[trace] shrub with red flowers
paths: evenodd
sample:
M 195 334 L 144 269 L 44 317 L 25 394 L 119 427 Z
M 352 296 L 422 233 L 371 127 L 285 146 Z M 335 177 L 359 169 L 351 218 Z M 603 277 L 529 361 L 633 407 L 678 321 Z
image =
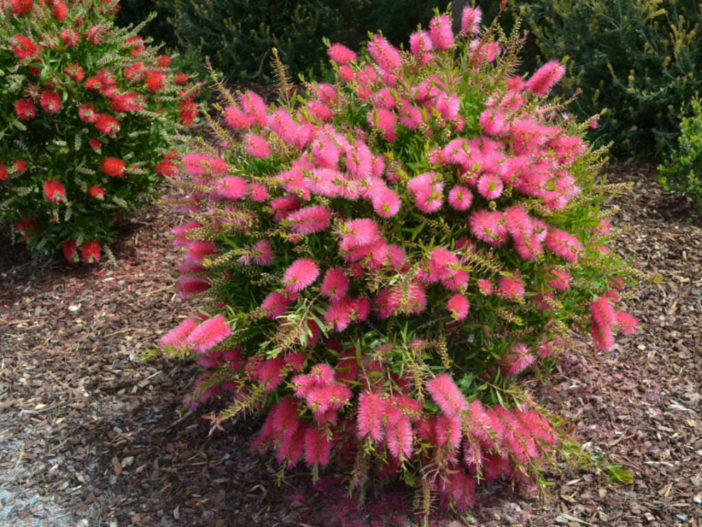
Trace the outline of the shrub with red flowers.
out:
M 0 119 L 3 125 L 0 147 L 0 222 L 9 223 L 34 252 L 50 252 L 62 249 L 69 261 L 97 261 L 114 234 L 114 224 L 120 217 L 153 199 L 163 178 L 178 174 L 179 156 L 173 149 L 179 128 L 195 123 L 198 107 L 195 99 L 198 88 L 183 74 L 172 70 L 168 56 L 159 56 L 156 49 L 146 46 L 135 30 L 119 29 L 113 24 L 119 2 L 95 0 L 0 0 Z
M 260 450 L 272 449 L 280 463 L 291 466 L 304 461 L 315 471 L 330 464 L 350 472 L 350 486 L 360 489 L 373 480 L 395 477 L 422 487 L 428 508 L 433 497 L 462 509 L 474 505 L 477 484 L 506 480 L 529 487 L 556 457 L 563 436 L 519 381 L 551 356 L 572 349 L 582 327 L 591 331 L 598 350 L 610 350 L 617 331 L 632 332 L 638 323 L 620 307 L 620 289 L 634 282 L 633 271 L 610 247 L 613 230 L 601 205 L 607 193 L 616 189 L 596 179 L 602 152 L 593 152 L 581 137 L 589 123 L 577 123 L 565 114 L 565 105 L 547 95 L 565 69 L 552 61 L 527 79 L 513 76 L 520 38 L 498 38 L 497 26 L 481 30 L 479 9 L 465 9 L 461 34 L 453 35 L 448 15 L 436 15 L 428 29 L 411 35 L 409 52 L 395 48 L 381 35 L 372 36 L 363 57 L 339 44 L 328 50 L 338 76 L 336 84 L 310 84 L 303 95 L 284 81 L 280 104 L 268 104 L 254 92 L 230 95 L 214 143 L 182 158 L 190 177 L 180 206 L 192 219 L 174 230 L 175 244 L 185 250 L 178 289 L 186 297 L 211 297 L 210 309 L 184 321 L 160 340 L 163 354 L 195 357 L 204 370 L 188 402 L 193 408 L 216 396 L 228 403 L 214 424 L 252 410 L 269 412 L 254 444 Z

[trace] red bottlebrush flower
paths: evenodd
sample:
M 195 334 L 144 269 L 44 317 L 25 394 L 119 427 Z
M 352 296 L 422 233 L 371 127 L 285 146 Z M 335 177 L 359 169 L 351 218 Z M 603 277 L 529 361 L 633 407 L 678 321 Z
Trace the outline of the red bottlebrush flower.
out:
M 98 77 L 94 76 L 87 79 L 85 83 L 87 89 L 97 92 L 99 92 L 103 89 L 104 85 L 103 81 L 101 81 Z
M 93 197 L 101 200 L 104 199 L 105 193 L 105 189 L 97 185 L 95 185 L 89 188 L 89 194 Z
M 93 139 L 89 139 L 89 144 L 93 150 L 97 153 L 101 153 L 102 151 L 102 143 L 97 139 L 91 138 Z
M 27 168 L 27 163 L 24 159 L 19 159 L 13 163 L 12 167 L 16 175 L 17 174 L 22 174 Z M 0 181 L 2 178 L 2 169 L 0 166 Z
M 76 241 L 74 240 L 66 240 L 63 244 L 63 253 L 67 261 L 73 263 L 77 263 L 80 261 L 80 257 Z
M 111 98 L 111 104 L 113 112 L 120 112 L 141 111 L 144 107 L 144 97 L 137 93 L 132 92 L 130 93 L 116 95 Z
M 179 104 L 180 110 L 180 117 L 183 122 L 184 126 L 189 126 L 193 125 L 198 114 L 199 107 L 198 107 L 197 103 L 189 102 L 186 101 Z
M 189 82 L 190 78 L 188 74 L 182 73 L 176 73 L 175 77 L 175 81 L 174 81 L 176 85 L 185 85 Z
M 65 44 L 69 46 L 74 47 L 78 44 L 81 38 L 77 31 L 73 29 L 69 28 L 64 28 L 61 33 L 61 37 Z
M 196 352 L 201 354 L 205 353 L 213 348 L 218 344 L 222 342 L 231 335 L 231 329 L 227 322 L 222 315 L 217 315 L 204 322 L 189 334 L 186 340 L 186 344 Z
M 32 100 L 28 99 L 20 99 L 15 103 L 14 107 L 17 114 L 20 119 L 28 121 L 32 119 L 36 116 L 36 108 Z
M 119 132 L 121 128 L 120 124 L 118 120 L 112 116 L 107 114 L 97 114 L 97 118 L 95 122 L 95 127 L 100 131 L 106 134 L 111 135 L 115 135 Z
M 160 175 L 166 177 L 176 177 L 179 173 L 179 169 L 178 164 L 172 161 L 168 160 L 163 160 L 155 166 L 155 171 Z
M 93 123 L 97 121 L 100 114 L 98 114 L 95 106 L 90 104 L 85 104 L 80 107 L 78 112 L 80 119 L 84 121 L 89 123 Z
M 52 15 L 56 20 L 60 21 L 64 21 L 66 18 L 68 13 L 68 9 L 66 5 L 63 1 L 55 2 L 52 8 Z
M 98 240 L 93 240 L 84 244 L 82 254 L 83 260 L 89 263 L 99 262 L 101 255 L 101 242 Z
M 388 405 L 385 399 L 380 394 L 373 392 L 365 392 L 359 396 L 359 404 L 357 418 L 357 428 L 359 437 L 362 438 L 369 436 L 376 441 L 382 441 L 384 434 L 384 422 L 387 411 Z
M 47 90 L 41 94 L 41 99 L 40 99 L 42 107 L 46 112 L 54 114 L 59 112 L 61 107 L 61 102 L 59 94 L 53 91 Z
M 141 54 L 146 48 L 141 37 L 135 36 L 137 37 L 131 37 L 126 40 L 126 47 L 131 47 L 132 51 L 131 52 L 132 56 L 137 56 Z
M 66 67 L 66 72 L 71 78 L 77 82 L 81 82 L 84 78 L 84 71 L 82 67 L 77 64 L 73 64 Z
M 307 258 L 300 258 L 295 261 L 286 271 L 283 278 L 283 282 L 288 292 L 297 292 L 301 291 L 313 283 L 319 275 L 319 267 L 315 261 Z
M 36 219 L 32 217 L 25 219 L 21 221 L 15 226 L 15 230 L 22 235 L 25 242 L 31 237 L 39 230 L 40 226 Z
M 44 182 L 43 187 L 44 193 L 48 200 L 53 203 L 64 201 L 66 197 L 66 193 L 64 185 L 59 180 L 55 179 L 50 179 Z
M 108 157 L 103 160 L 102 165 L 102 170 L 104 174 L 115 177 L 122 177 L 124 174 L 126 164 L 123 160 L 116 158 L 112 157 Z
M 137 82 L 142 80 L 146 73 L 145 67 L 142 62 L 138 62 L 125 70 L 124 74 L 127 79 L 134 82 Z
M 22 60 L 33 57 L 38 56 L 40 52 L 40 47 L 29 38 L 21 34 L 17 34 L 12 37 L 11 44 L 13 51 L 20 60 Z
M 33 0 L 10 0 L 10 5 L 12 9 L 13 15 L 17 16 L 21 16 L 32 11 L 33 7 Z
M 426 387 L 432 397 L 442 410 L 445 415 L 456 418 L 460 418 L 463 412 L 468 408 L 468 404 L 460 390 L 448 373 L 444 373 L 432 379 L 426 383 Z
M 165 87 L 165 82 L 167 78 L 167 74 L 160 72 L 152 72 L 148 74 L 146 81 L 147 88 L 152 92 L 155 93 L 162 91 Z
M 161 67 L 165 68 L 171 65 L 172 59 L 168 56 L 163 55 L 165 56 L 159 56 L 157 60 L 157 63 L 159 67 Z
M 0 181 L 3 181 L 7 179 L 9 175 L 9 172 L 6 166 L 6 165 L 1 162 L 0 163 Z

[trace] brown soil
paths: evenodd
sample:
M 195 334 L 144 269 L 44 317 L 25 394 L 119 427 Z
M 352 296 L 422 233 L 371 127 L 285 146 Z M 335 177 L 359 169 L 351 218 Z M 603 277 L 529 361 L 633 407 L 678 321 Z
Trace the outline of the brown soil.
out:
M 413 495 L 398 487 L 369 498 L 361 510 L 346 496 L 338 478 L 326 475 L 315 486 L 305 471 L 292 472 L 278 485 L 277 466 L 252 453 L 248 446 L 256 421 L 230 423 L 210 436 L 206 412 L 184 413 L 180 403 L 196 375 L 195 367 L 179 361 L 142 361 L 140 355 L 155 345 L 159 337 L 189 313 L 173 287 L 179 258 L 170 245 L 167 232 L 181 218 L 159 205 L 143 214 L 113 248 L 120 265 L 72 266 L 58 261 L 30 262 L 25 250 L 4 240 L 0 260 L 0 525 L 59 526 L 308 526 L 416 525 L 419 517 L 412 508 Z M 635 188 L 614 200 L 623 209 L 616 222 L 630 227 L 618 244 L 643 272 L 663 274 L 662 284 L 647 283 L 626 303 L 645 325 L 641 334 L 620 340 L 613 353 L 599 357 L 576 354 L 563 359 L 549 388 L 533 387 L 548 404 L 577 427 L 574 434 L 592 455 L 601 455 L 634 475 L 633 484 L 609 483 L 606 473 L 567 469 L 562 476 L 552 476 L 551 498 L 543 502 L 502 489 L 483 491 L 476 513 L 461 518 L 438 516 L 434 525 L 535 526 L 702 526 L 702 398 L 702 229 L 685 200 L 662 191 L 655 178 L 655 167 L 633 160 L 610 163 L 611 181 L 635 181 Z

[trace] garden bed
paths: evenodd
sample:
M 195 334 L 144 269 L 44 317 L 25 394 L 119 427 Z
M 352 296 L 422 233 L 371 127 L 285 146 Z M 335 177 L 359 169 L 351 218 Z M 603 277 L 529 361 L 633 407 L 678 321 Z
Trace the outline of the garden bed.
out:
M 392 488 L 381 499 L 369 496 L 365 510 L 358 510 L 332 475 L 312 486 L 309 473 L 298 469 L 278 485 L 278 468 L 250 451 L 249 441 L 257 422 L 228 423 L 208 436 L 207 410 L 185 414 L 180 404 L 196 374 L 195 368 L 178 361 L 156 360 L 145 364 L 139 357 L 189 312 L 175 289 L 176 268 L 180 259 L 168 240 L 168 231 L 182 219 L 161 205 L 144 212 L 113 247 L 119 265 L 71 266 L 61 261 L 30 262 L 24 248 L 4 238 L 0 264 L 0 525 L 141 525 L 242 525 L 253 526 L 358 525 L 411 525 L 419 519 L 412 511 L 413 496 Z M 634 475 L 632 485 L 608 483 L 606 475 L 570 470 L 553 480 L 552 497 L 543 502 L 495 488 L 479 496 L 479 507 L 468 524 L 545 526 L 550 525 L 702 525 L 702 429 L 700 388 L 702 384 L 702 227 L 689 217 L 693 209 L 683 200 L 660 189 L 653 165 L 629 159 L 608 164 L 609 181 L 635 181 L 635 188 L 613 200 L 623 210 L 614 223 L 628 226 L 617 246 L 646 273 L 662 273 L 662 284 L 647 283 L 627 302 L 629 310 L 643 321 L 643 332 L 620 340 L 614 351 L 597 359 L 575 353 L 563 358 L 553 382 L 544 388 L 533 379 L 531 388 L 576 427 L 574 434 L 594 455 L 602 455 Z

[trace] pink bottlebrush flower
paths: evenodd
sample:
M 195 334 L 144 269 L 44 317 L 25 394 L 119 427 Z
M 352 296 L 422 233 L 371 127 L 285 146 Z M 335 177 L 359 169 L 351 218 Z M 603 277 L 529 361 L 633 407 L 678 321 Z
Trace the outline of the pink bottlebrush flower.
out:
M 378 442 L 382 441 L 384 436 L 384 422 L 388 406 L 386 401 L 379 393 L 373 392 L 364 392 L 359 397 L 359 401 L 357 417 L 357 424 L 358 436 L 362 439 L 367 436 Z
M 411 130 L 417 130 L 422 123 L 424 123 L 424 117 L 421 109 L 406 101 L 400 108 L 400 121 L 402 125 Z
M 353 307 L 349 297 L 344 297 L 335 302 L 333 302 L 329 305 L 324 319 L 325 323 L 330 329 L 342 332 L 350 325 L 351 321 Z
M 447 275 L 450 266 L 458 264 L 458 259 L 454 253 L 447 249 L 439 247 L 439 248 L 433 250 L 429 255 L 428 264 L 428 268 L 421 273 L 421 279 L 427 283 L 434 283 L 440 280 Z
M 485 455 L 484 463 L 482 468 L 486 483 L 489 485 L 503 478 L 509 477 L 511 470 L 511 463 L 508 455 L 502 455 L 495 453 Z
M 449 495 L 458 510 L 464 512 L 475 505 L 475 498 L 476 482 L 474 478 L 467 474 L 459 467 L 448 474 L 447 478 L 443 484 L 446 488 L 445 493 Z
M 467 287 L 470 276 L 468 272 L 462 269 L 451 266 L 441 278 L 441 283 L 447 288 L 453 291 L 462 291 Z
M 387 187 L 382 187 L 372 192 L 372 202 L 375 212 L 380 216 L 386 218 L 394 217 L 399 211 L 402 203 L 400 198 L 396 192 Z
M 591 326 L 591 334 L 596 347 L 600 351 L 611 351 L 613 348 L 615 343 L 614 339 L 614 335 L 612 327 L 598 325 L 593 319 Z
M 382 290 L 376 298 L 376 305 L 379 310 L 379 316 L 384 319 L 399 313 L 410 314 L 420 314 L 426 309 L 427 301 L 427 297 L 426 290 L 422 284 L 415 280 L 405 293 L 402 286 L 396 286 Z
M 396 137 L 397 115 L 391 111 L 381 108 L 377 108 L 368 114 L 368 123 L 380 130 L 388 141 L 395 141 Z
M 478 398 L 470 403 L 468 410 L 469 426 L 471 434 L 480 440 L 486 446 L 490 448 L 501 444 L 504 437 L 504 428 L 492 418 L 492 412 L 484 407 Z
M 238 201 L 245 197 L 248 191 L 248 185 L 245 179 L 237 176 L 227 176 L 217 180 L 211 196 L 213 200 L 217 201 L 221 200 Z
M 262 303 L 262 307 L 267 313 L 267 318 L 274 319 L 285 313 L 291 304 L 291 300 L 280 292 L 274 291 L 268 294 Z
M 273 432 L 281 435 L 293 428 L 297 428 L 298 424 L 299 407 L 297 401 L 292 397 L 288 396 L 283 398 L 275 405 L 270 410 L 268 419 L 271 419 L 271 428 Z
M 270 265 L 274 260 L 275 254 L 271 245 L 269 241 L 265 240 L 261 240 L 255 244 L 252 249 L 253 251 L 253 260 L 256 264 L 265 266 L 266 265 Z
M 307 258 L 299 258 L 286 270 L 283 279 L 284 286 L 288 292 L 298 292 L 303 290 L 312 284 L 319 277 L 319 267 L 314 260 Z
M 473 197 L 471 191 L 466 187 L 460 185 L 456 185 L 450 190 L 448 197 L 448 201 L 451 207 L 459 211 L 464 211 L 471 207 Z
M 370 54 L 380 67 L 383 70 L 391 74 L 397 74 L 402 66 L 402 59 L 400 51 L 396 48 L 381 35 L 375 34 L 368 44 L 368 50 Z
M 270 196 L 267 189 L 264 185 L 257 183 L 249 183 L 250 193 L 249 197 L 255 202 L 263 202 L 267 200 Z
M 321 294 L 330 298 L 331 302 L 335 302 L 346 296 L 349 286 L 349 280 L 343 268 L 337 267 L 335 268 L 330 268 L 325 275 L 321 287 Z
M 261 361 L 253 372 L 252 377 L 264 386 L 265 391 L 270 392 L 276 389 L 284 380 L 283 371 L 285 364 L 283 356 L 279 355 L 277 357 Z
M 534 440 L 521 422 L 516 416 L 512 410 L 508 410 L 502 406 L 498 406 L 495 410 L 498 417 L 504 425 L 507 432 L 504 443 L 509 453 L 521 463 L 527 464 L 540 457 L 540 452 Z
M 217 248 L 213 243 L 205 240 L 193 240 L 188 242 L 186 248 L 186 260 L 193 262 L 201 262 L 205 257 L 217 253 Z
M 614 308 L 606 296 L 600 296 L 599 298 L 590 304 L 592 319 L 598 326 L 605 328 L 612 328 L 617 322 L 617 316 Z
M 184 155 L 182 159 L 184 168 L 191 176 L 196 176 L 208 174 L 219 175 L 225 174 L 229 169 L 228 163 L 223 159 L 196 153 Z
M 503 373 L 509 375 L 517 375 L 526 369 L 534 363 L 536 359 L 536 357 L 530 353 L 526 345 L 522 343 L 519 343 L 510 349 L 510 351 L 503 355 L 500 361 L 500 366 Z
M 415 57 L 419 59 L 428 54 L 433 49 L 433 45 L 430 34 L 425 31 L 419 31 L 414 32 L 410 36 L 410 48 Z
M 342 237 L 340 246 L 343 251 L 349 251 L 358 248 L 372 245 L 382 239 L 379 226 L 374 220 L 366 218 L 362 218 L 349 221 L 343 226 L 341 237 Z
M 445 120 L 451 122 L 457 122 L 459 118 L 460 104 L 460 97 L 455 93 L 449 94 L 442 92 L 435 98 L 435 106 Z
M 490 296 L 493 292 L 493 288 L 492 284 L 489 280 L 481 279 L 477 281 L 477 283 L 479 290 L 482 294 L 486 296 Z
M 493 200 L 499 198 L 502 194 L 504 188 L 503 183 L 500 177 L 494 174 L 485 174 L 479 178 L 477 187 L 480 194 L 485 198 L 489 200 Z
M 339 169 L 339 160 L 341 156 L 341 152 L 331 137 L 320 136 L 312 142 L 312 152 L 315 164 L 320 167 L 324 168 L 335 169 Z
M 435 425 L 436 445 L 439 447 L 449 447 L 456 450 L 460 445 L 462 437 L 461 423 L 461 419 L 444 415 L 439 415 L 436 420 Z
M 410 418 L 406 415 L 396 408 L 390 407 L 389 412 L 385 435 L 385 441 L 392 456 L 399 461 L 411 458 L 413 449 L 413 433 Z
M 186 344 L 196 352 L 202 354 L 208 352 L 218 344 L 222 342 L 231 335 L 231 329 L 227 322 L 222 315 L 217 315 L 202 323 L 189 334 L 186 340 Z
M 517 243 L 525 243 L 532 235 L 534 228 L 530 217 L 526 209 L 518 204 L 507 209 L 505 225 L 508 232 Z
M 300 201 L 294 196 L 285 196 L 273 199 L 270 203 L 272 208 L 275 212 L 274 219 L 279 220 L 286 218 L 290 213 L 300 208 Z
M 440 209 L 443 204 L 443 191 L 444 183 L 439 178 L 437 172 L 428 172 L 419 175 L 409 181 L 408 186 L 414 195 L 416 205 L 423 213 L 431 213 Z
M 357 54 L 353 51 L 345 46 L 339 43 L 335 43 L 328 48 L 327 52 L 330 58 L 334 61 L 341 65 L 346 65 L 357 58 Z
M 322 205 L 316 205 L 300 209 L 288 215 L 285 220 L 289 223 L 293 232 L 305 235 L 321 232 L 329 228 L 332 216 L 332 212 L 326 207 Z
M 325 466 L 329 463 L 331 451 L 332 443 L 329 439 L 326 431 L 317 429 L 313 427 L 309 427 L 306 431 L 305 436 L 305 459 L 310 467 L 319 466 Z
M 558 441 L 557 435 L 547 420 L 542 417 L 539 413 L 534 410 L 530 410 L 526 412 L 518 410 L 513 410 L 514 414 L 532 438 L 541 446 L 550 446 L 555 445 Z
M 339 75 L 342 80 L 348 83 L 355 81 L 355 73 L 353 69 L 348 65 L 342 65 L 339 69 Z
M 449 299 L 448 304 L 448 308 L 452 315 L 455 320 L 461 320 L 465 319 L 469 311 L 470 304 L 469 303 L 468 297 L 462 294 L 455 294 Z
M 319 100 L 325 104 L 332 107 L 336 105 L 339 101 L 340 95 L 335 86 L 327 83 L 318 83 L 312 88 Z
M 283 108 L 280 108 L 271 115 L 269 119 L 269 127 L 287 144 L 293 146 L 297 145 L 297 136 L 298 126 L 288 111 Z
M 233 129 L 238 130 L 248 129 L 252 125 L 253 121 L 247 114 L 240 109 L 234 106 L 227 106 L 225 109 L 224 121 Z
M 617 321 L 619 330 L 625 333 L 631 334 L 635 334 L 640 324 L 639 320 L 637 318 L 630 314 L 619 310 L 616 314 Z
M 184 346 L 187 338 L 198 325 L 198 319 L 194 317 L 189 317 L 178 325 L 178 326 L 163 336 L 159 341 L 159 345 L 162 349 L 169 348 L 174 348 L 179 349 Z
M 440 50 L 445 50 L 451 47 L 454 43 L 454 36 L 451 27 L 451 19 L 449 15 L 444 14 L 435 16 L 430 22 L 429 27 L 432 42 L 435 47 Z
M 525 285 L 522 279 L 518 277 L 511 278 L 506 276 L 502 276 L 499 281 L 498 290 L 498 296 L 505 299 L 517 302 L 523 301 L 525 290 Z
M 503 134 L 508 129 L 507 121 L 504 115 L 499 110 L 495 110 L 488 108 L 481 115 L 479 121 L 485 132 L 489 135 L 494 136 Z
M 459 388 L 448 373 L 444 373 L 426 382 L 426 387 L 432 398 L 439 406 L 445 415 L 456 418 L 461 418 L 463 412 L 468 409 L 468 404 Z
M 538 69 L 526 83 L 526 88 L 536 94 L 543 95 L 547 94 L 551 89 L 563 76 L 566 70 L 565 66 L 556 61 L 549 61 Z
M 324 122 L 328 122 L 332 120 L 334 115 L 333 111 L 326 105 L 319 101 L 312 100 L 308 102 L 308 108 L 311 114 L 315 117 L 320 121 Z
M 548 282 L 551 287 L 557 290 L 562 291 L 567 291 L 570 287 L 570 282 L 572 278 L 571 274 L 567 270 L 563 270 L 551 269 L 551 274 L 555 277 Z
M 240 96 L 240 104 L 244 111 L 252 121 L 262 127 L 266 127 L 268 123 L 267 110 L 267 105 L 261 96 L 249 90 Z
M 244 142 L 246 151 L 254 157 L 264 159 L 271 156 L 271 148 L 267 141 L 259 135 L 251 133 L 246 136 Z
M 397 106 L 397 102 L 395 98 L 394 91 L 387 87 L 381 89 L 374 94 L 373 101 L 377 107 L 383 108 L 387 110 L 391 110 Z
M 547 233 L 545 243 L 546 247 L 554 253 L 560 256 L 569 262 L 576 262 L 578 259 L 584 248 L 581 242 L 574 236 L 562 230 L 552 230 Z
M 62 182 L 57 179 L 49 179 L 44 182 L 43 186 L 43 190 L 46 197 L 50 202 L 54 203 L 61 202 L 66 200 L 66 191 L 64 186 Z
M 297 417 L 290 427 L 285 430 L 282 435 L 282 440 L 277 445 L 277 458 L 280 463 L 285 461 L 288 467 L 293 467 L 303 458 L 305 442 L 305 436 L 308 425 L 298 417 Z
M 202 293 L 210 289 L 210 284 L 208 280 L 201 278 L 185 276 L 181 276 L 178 281 L 178 291 L 185 299 Z
M 476 7 L 466 6 L 463 11 L 461 19 L 461 32 L 466 35 L 476 34 L 479 32 L 482 15 L 481 7 Z
M 353 145 L 349 145 L 345 151 L 346 155 L 347 171 L 358 178 L 365 180 L 373 174 L 373 155 L 370 149 L 365 142 L 359 140 Z
M 472 213 L 469 221 L 471 230 L 475 237 L 495 247 L 503 246 L 507 240 L 507 230 L 505 224 L 505 213 L 498 211 L 479 210 Z

